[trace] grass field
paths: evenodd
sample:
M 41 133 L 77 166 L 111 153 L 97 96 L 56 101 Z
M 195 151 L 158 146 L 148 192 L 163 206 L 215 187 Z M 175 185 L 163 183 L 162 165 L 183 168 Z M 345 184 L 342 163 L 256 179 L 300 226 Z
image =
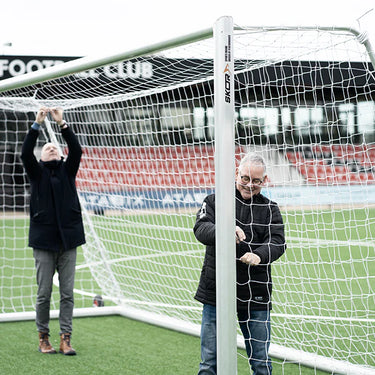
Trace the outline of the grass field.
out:
M 74 319 L 74 334 L 72 340 L 73 347 L 77 350 L 77 356 L 70 357 L 59 354 L 53 355 L 42 355 L 37 350 L 37 334 L 34 322 L 1 323 L 0 358 L 1 373 L 5 375 L 34 375 L 42 373 L 48 375 L 81 375 L 85 374 L 96 375 L 112 375 L 116 374 L 131 375 L 193 375 L 197 373 L 200 359 L 199 338 L 115 316 L 109 317 L 81 318 Z M 322 375 L 325 373 L 296 365 L 274 361 L 274 375 Z M 238 374 L 249 374 L 249 369 L 243 351 L 239 351 Z M 51 334 L 51 343 L 58 348 L 58 334 Z M 54 319 L 51 324 L 52 332 L 58 332 L 58 322 Z
M 374 253 L 375 209 L 344 209 L 335 211 L 328 210 L 310 211 L 283 211 L 288 245 L 287 253 L 273 265 L 274 292 L 273 329 L 273 342 L 284 345 L 361 364 L 375 366 L 375 338 L 374 275 L 375 257 Z M 194 238 L 192 231 L 194 215 L 169 214 L 165 215 L 133 215 L 118 217 L 101 216 L 91 219 L 101 245 L 107 249 L 106 257 L 111 271 L 125 291 L 127 301 L 138 300 L 138 307 L 199 323 L 200 307 L 192 298 L 198 281 L 204 249 Z M 70 373 L 80 373 L 80 366 L 91 369 L 88 373 L 96 373 L 94 362 L 101 373 L 116 373 L 120 370 L 126 374 L 195 374 L 199 360 L 199 339 L 118 317 L 76 319 L 74 336 L 77 349 L 82 348 L 81 355 L 69 363 L 74 365 Z M 27 219 L 18 218 L 2 220 L 1 249 L 1 312 L 32 311 L 35 298 L 35 278 L 31 249 L 25 249 Z M 86 261 L 89 255 L 94 262 L 103 257 L 96 241 L 94 246 L 89 248 L 90 254 L 83 258 L 83 251 L 79 252 L 76 287 L 80 291 L 88 291 L 87 295 L 79 292 L 76 296 L 76 307 L 88 307 L 92 305 L 92 294 L 102 290 L 92 276 Z M 18 346 L 22 342 L 31 364 L 42 361 L 35 350 L 35 329 L 33 321 L 13 323 L 2 323 L 1 331 L 24 339 L 16 341 Z M 318 372 L 277 360 L 274 363 L 275 374 L 309 374 Z M 247 362 L 239 352 L 239 374 L 249 372 Z M 42 359 L 45 365 L 66 363 L 66 358 Z M 3 341 L 0 350 L 12 358 L 7 345 Z M 97 280 L 107 277 L 98 264 Z M 58 297 L 56 287 L 53 298 L 54 307 L 58 308 Z M 136 357 L 142 355 L 143 360 L 136 359 L 135 370 L 131 364 Z M 25 371 L 16 373 L 34 373 L 23 363 Z M 155 331 L 155 338 L 150 340 L 150 335 Z M 97 343 L 93 336 L 100 338 Z

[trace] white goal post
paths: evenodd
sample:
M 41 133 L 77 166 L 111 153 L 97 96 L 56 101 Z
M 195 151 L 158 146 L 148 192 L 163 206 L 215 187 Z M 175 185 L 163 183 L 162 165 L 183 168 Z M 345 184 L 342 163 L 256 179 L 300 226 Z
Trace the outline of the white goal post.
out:
M 199 336 L 202 306 L 194 299 L 204 255 L 204 246 L 196 241 L 192 231 L 196 213 L 204 197 L 215 191 L 219 198 L 218 247 L 223 263 L 217 265 L 219 282 L 218 319 L 229 323 L 220 325 L 226 338 L 219 337 L 218 351 L 224 367 L 236 368 L 236 361 L 247 360 L 228 350 L 228 341 L 244 348 L 241 332 L 236 329 L 234 267 L 234 201 L 224 198 L 234 192 L 234 170 L 240 158 L 249 151 L 261 152 L 267 162 L 270 181 L 262 192 L 280 205 L 285 225 L 287 252 L 272 265 L 273 295 L 271 355 L 281 367 L 290 362 L 341 374 L 369 374 L 375 372 L 375 279 L 372 271 L 375 265 L 375 101 L 374 52 L 366 34 L 346 27 L 233 27 L 231 17 L 223 17 L 210 29 L 135 50 L 104 57 L 87 57 L 35 72 L 0 81 L 1 212 L 0 249 L 0 321 L 35 319 L 35 277 L 32 252 L 27 246 L 29 185 L 19 159 L 23 139 L 41 105 L 62 106 L 66 120 L 77 134 L 84 151 L 77 182 L 84 218 L 87 242 L 79 252 L 75 289 L 75 316 L 119 314 Z M 54 138 L 65 154 L 66 147 L 55 124 L 51 122 L 41 130 L 36 153 L 45 141 Z M 225 54 L 229 65 L 231 86 L 227 87 L 220 60 Z M 230 95 L 231 108 L 224 109 L 219 95 Z M 54 290 L 52 318 L 58 315 L 58 294 Z M 104 307 L 92 307 L 95 295 L 103 296 Z M 229 304 L 224 297 L 232 300 L 227 311 L 220 310 L 219 304 Z

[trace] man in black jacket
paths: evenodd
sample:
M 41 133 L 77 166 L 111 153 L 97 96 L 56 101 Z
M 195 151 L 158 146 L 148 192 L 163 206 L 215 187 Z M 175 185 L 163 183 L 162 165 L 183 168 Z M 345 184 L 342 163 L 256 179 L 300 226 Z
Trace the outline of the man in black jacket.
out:
M 266 167 L 264 160 L 260 155 L 251 152 L 243 158 L 236 173 L 236 232 L 237 286 L 237 312 L 239 324 L 245 340 L 245 345 L 250 364 L 254 375 L 268 375 L 272 373 L 272 365 L 268 354 L 270 342 L 270 318 L 272 285 L 271 272 L 271 263 L 279 258 L 284 252 L 286 248 L 283 221 L 278 205 L 260 194 L 263 185 L 267 182 Z M 201 335 L 201 359 L 199 375 L 216 375 L 216 296 L 215 263 L 215 194 L 206 197 L 197 215 L 194 231 L 196 238 L 207 247 L 199 284 L 195 298 L 203 304 Z
M 76 136 L 63 119 L 63 110 L 59 108 L 51 108 L 42 107 L 38 112 L 34 123 L 27 134 L 23 144 L 21 158 L 31 184 L 30 211 L 29 246 L 33 248 L 36 270 L 36 275 L 38 287 L 36 305 L 36 324 L 39 334 L 39 351 L 43 353 L 56 353 L 49 340 L 50 300 L 52 291 L 53 275 L 57 269 L 59 275 L 60 305 L 59 321 L 60 325 L 60 352 L 66 355 L 75 355 L 76 351 L 71 346 L 72 320 L 74 302 L 73 294 L 76 260 L 76 248 L 85 243 L 85 238 L 80 205 L 75 183 L 82 153 L 81 147 Z M 59 154 L 57 146 L 52 143 L 47 143 L 43 146 L 39 163 L 34 154 L 34 150 L 39 134 L 39 130 L 49 112 L 59 126 L 63 137 L 68 145 L 69 153 L 65 162 Z

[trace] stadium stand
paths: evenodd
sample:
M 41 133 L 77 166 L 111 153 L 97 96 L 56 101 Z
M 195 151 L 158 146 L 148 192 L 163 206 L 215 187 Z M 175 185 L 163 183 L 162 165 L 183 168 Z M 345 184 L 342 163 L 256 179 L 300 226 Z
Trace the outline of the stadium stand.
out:
M 81 166 L 77 178 L 77 188 L 91 191 L 104 191 L 108 192 L 126 189 L 177 188 L 175 187 L 190 188 L 201 186 L 213 188 L 215 184 L 214 146 L 208 145 L 203 148 L 196 146 L 157 146 L 136 148 L 86 147 L 83 151 Z M 300 152 L 294 153 L 288 153 L 287 159 L 277 148 L 256 146 L 249 147 L 237 146 L 235 151 L 237 164 L 243 155 L 249 151 L 255 151 L 262 154 L 266 161 L 269 180 L 268 186 L 291 185 L 304 179 L 299 171 L 304 168 L 296 165 L 296 159 L 300 160 Z

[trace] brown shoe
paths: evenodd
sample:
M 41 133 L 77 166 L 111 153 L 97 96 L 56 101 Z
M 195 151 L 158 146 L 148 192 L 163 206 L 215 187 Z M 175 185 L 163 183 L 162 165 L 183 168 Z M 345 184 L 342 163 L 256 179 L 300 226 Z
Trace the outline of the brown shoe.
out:
M 60 346 L 60 353 L 64 354 L 65 355 L 76 355 L 76 351 L 71 347 L 71 334 L 69 333 L 64 333 L 59 337 L 61 337 Z
M 39 352 L 47 354 L 55 354 L 56 352 L 56 350 L 54 349 L 49 341 L 49 334 L 45 332 L 39 332 L 39 349 L 38 347 Z

